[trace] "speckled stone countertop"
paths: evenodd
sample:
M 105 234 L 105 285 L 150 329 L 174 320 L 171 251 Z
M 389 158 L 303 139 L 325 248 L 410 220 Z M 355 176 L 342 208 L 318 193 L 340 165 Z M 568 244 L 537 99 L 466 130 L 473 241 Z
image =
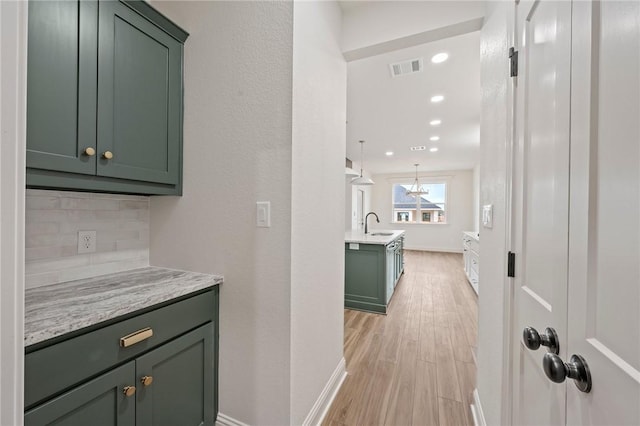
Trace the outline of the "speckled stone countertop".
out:
M 25 328 L 24 343 L 25 347 L 40 342 L 105 321 L 179 297 L 223 283 L 223 276 L 154 267 L 147 267 L 133 270 L 35 288 L 25 290 Z
M 479 242 L 479 233 L 475 232 L 467 231 L 463 233 L 464 235 L 468 236 L 473 239 Z

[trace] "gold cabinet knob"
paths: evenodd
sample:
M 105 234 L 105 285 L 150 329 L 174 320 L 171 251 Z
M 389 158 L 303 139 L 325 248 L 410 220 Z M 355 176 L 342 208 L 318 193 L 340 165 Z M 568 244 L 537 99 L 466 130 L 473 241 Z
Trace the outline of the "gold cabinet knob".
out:
M 141 382 L 144 386 L 148 386 L 151 385 L 153 381 L 153 377 L 151 376 L 144 376 L 141 378 Z
M 102 155 L 104 159 L 105 159 L 109 160 L 113 158 L 113 153 L 109 151 L 105 151 Z
M 136 387 L 134 386 L 125 386 L 123 389 L 123 393 L 128 397 L 130 397 L 134 395 L 136 391 Z
M 88 147 L 83 151 L 84 155 L 89 156 L 94 156 L 96 152 L 94 148 L 92 147 Z

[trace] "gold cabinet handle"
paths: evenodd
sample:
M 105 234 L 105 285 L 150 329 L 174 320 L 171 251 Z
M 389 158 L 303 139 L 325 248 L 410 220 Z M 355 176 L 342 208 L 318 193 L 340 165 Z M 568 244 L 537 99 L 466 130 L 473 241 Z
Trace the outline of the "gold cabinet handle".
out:
M 105 151 L 102 155 L 104 159 L 105 159 L 109 160 L 113 158 L 113 153 L 110 151 Z
M 129 334 L 120 338 L 120 347 L 128 347 L 147 339 L 153 336 L 153 330 L 149 327 L 147 327 Z
M 96 152 L 94 148 L 90 147 L 86 147 L 84 151 L 84 155 L 89 156 L 89 157 L 94 156 Z
M 125 396 L 130 397 L 134 395 L 136 391 L 136 387 L 134 386 L 125 386 L 123 389 L 123 394 L 124 392 Z
M 141 382 L 145 387 L 151 385 L 153 382 L 153 377 L 151 376 L 144 376 L 140 379 L 141 381 Z

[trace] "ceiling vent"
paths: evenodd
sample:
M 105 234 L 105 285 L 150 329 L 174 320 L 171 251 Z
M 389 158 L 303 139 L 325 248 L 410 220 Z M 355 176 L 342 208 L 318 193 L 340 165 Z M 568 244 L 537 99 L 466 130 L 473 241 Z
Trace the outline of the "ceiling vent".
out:
M 390 64 L 390 69 L 392 77 L 396 77 L 408 74 L 419 72 L 423 70 L 423 58 L 419 58 L 396 63 Z
M 426 146 L 413 146 L 415 147 L 410 147 L 410 150 L 413 151 L 422 151 L 426 150 Z

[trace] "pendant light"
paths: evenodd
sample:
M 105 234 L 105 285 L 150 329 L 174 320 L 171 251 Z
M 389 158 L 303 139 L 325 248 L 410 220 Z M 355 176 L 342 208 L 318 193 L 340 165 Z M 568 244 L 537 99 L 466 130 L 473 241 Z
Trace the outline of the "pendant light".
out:
M 353 179 L 351 182 L 352 185 L 372 185 L 375 183 L 369 178 L 363 177 L 363 165 L 364 159 L 363 152 L 363 148 L 365 141 L 363 140 L 358 141 L 361 145 L 361 161 L 360 176 Z
M 424 195 L 426 195 L 430 192 L 427 190 L 425 190 L 420 186 L 418 176 L 418 168 L 419 164 L 413 164 L 416 168 L 416 176 L 414 182 L 410 188 L 406 193 L 407 196 L 418 197 Z

